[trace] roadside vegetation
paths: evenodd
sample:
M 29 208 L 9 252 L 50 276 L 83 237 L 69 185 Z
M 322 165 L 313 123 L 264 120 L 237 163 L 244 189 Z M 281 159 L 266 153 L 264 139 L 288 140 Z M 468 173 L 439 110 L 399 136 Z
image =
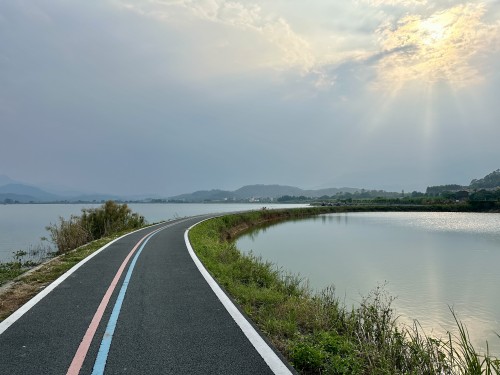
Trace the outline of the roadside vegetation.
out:
M 118 204 L 113 201 L 108 201 L 100 207 L 88 209 L 82 209 L 82 216 L 71 216 L 68 220 L 60 217 L 58 223 L 50 225 L 46 227 L 50 234 L 51 239 L 57 248 L 56 254 L 63 254 L 87 243 L 94 240 L 120 232 L 130 230 L 137 229 L 145 225 L 145 221 L 144 217 L 132 212 L 130 208 L 125 204 Z
M 392 298 L 385 293 L 383 287 L 378 287 L 363 299 L 359 307 L 348 308 L 338 299 L 332 286 L 319 293 L 312 292 L 304 281 L 298 277 L 284 272 L 275 265 L 252 255 L 242 254 L 236 247 L 233 241 L 238 234 L 261 224 L 305 217 L 330 212 L 357 211 L 356 207 L 317 207 L 291 210 L 266 210 L 224 216 L 203 222 L 190 230 L 190 240 L 197 254 L 210 272 L 276 346 L 301 374 L 500 374 L 500 360 L 486 353 L 478 353 L 471 344 L 466 327 L 459 320 L 452 311 L 458 326 L 458 336 L 450 334 L 445 338 L 435 338 L 426 335 L 416 321 L 413 326 L 406 326 L 399 323 L 391 306 Z M 380 210 L 380 207 L 362 207 L 363 211 Z M 407 210 L 403 206 L 395 210 Z
M 46 227 L 50 235 L 50 240 L 44 237 L 41 243 L 26 250 L 19 250 L 14 253 L 13 261 L 0 263 L 0 286 L 15 279 L 16 287 L 0 293 L 0 321 L 4 319 L 19 307 L 39 292 L 44 287 L 82 260 L 109 242 L 128 232 L 146 226 L 145 218 L 132 212 L 126 204 L 118 204 L 112 201 L 108 201 L 98 208 L 82 209 L 82 216 L 72 216 L 68 219 L 60 217 L 58 223 Z
M 14 253 L 12 261 L 0 263 L 0 286 L 6 282 L 12 280 L 32 268 L 36 266 L 53 255 L 51 247 L 46 244 L 42 243 L 36 246 L 30 246 L 28 250 L 19 250 Z
M 49 260 L 41 264 L 37 264 L 33 263 L 30 267 L 14 262 L 0 264 L 0 286 L 9 281 L 14 281 L 15 284 L 11 287 L 4 290 L 0 290 L 0 322 L 6 318 L 21 306 L 33 297 L 45 287 L 79 262 L 87 257 L 108 243 L 128 232 L 124 231 L 94 241 L 62 255 Z

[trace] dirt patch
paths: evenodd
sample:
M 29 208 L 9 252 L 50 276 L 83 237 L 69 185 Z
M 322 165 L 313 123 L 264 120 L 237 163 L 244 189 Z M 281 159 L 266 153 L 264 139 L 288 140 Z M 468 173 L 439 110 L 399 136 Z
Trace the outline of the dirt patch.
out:
M 63 263 L 60 258 L 55 258 L 32 269 L 15 279 L 15 280 L 4 285 L 0 289 L 0 321 L 2 321 L 31 299 L 53 281 L 53 279 L 57 278 L 57 275 L 52 275 L 54 270 Z
M 44 286 L 36 285 L 33 283 L 18 282 L 14 282 L 0 294 L 0 321 L 6 318 L 14 312 L 20 307 L 36 295 Z
M 27 302 L 63 273 L 66 271 L 62 268 L 66 262 L 62 262 L 61 255 L 29 270 L 12 281 L 0 287 L 0 322 L 6 318 Z

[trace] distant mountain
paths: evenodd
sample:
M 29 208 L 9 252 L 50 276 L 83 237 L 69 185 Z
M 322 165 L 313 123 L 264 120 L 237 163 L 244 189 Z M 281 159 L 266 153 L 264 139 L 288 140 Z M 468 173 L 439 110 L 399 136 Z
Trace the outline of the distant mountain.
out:
M 173 197 L 170 197 L 169 200 L 177 201 L 192 202 L 217 201 L 235 200 L 237 198 L 233 192 L 214 189 L 212 190 L 207 190 L 197 191 L 193 193 L 185 194 L 178 195 Z
M 348 192 L 353 193 L 362 189 L 354 188 L 334 188 L 315 190 L 304 190 L 293 186 L 273 185 L 247 185 L 233 192 L 237 198 L 241 199 L 258 198 L 278 198 L 286 195 L 293 196 L 303 196 L 315 198 L 327 195 L 328 196 L 332 196 L 340 192 Z
M 304 190 L 293 186 L 273 185 L 266 185 L 261 184 L 257 185 L 248 185 L 240 188 L 234 191 L 212 190 L 197 191 L 193 193 L 180 195 L 168 198 L 171 200 L 190 202 L 219 201 L 244 200 L 257 199 L 276 199 L 286 195 L 291 196 L 303 196 L 317 198 L 325 195 L 332 196 L 340 192 L 348 192 L 353 193 L 362 189 L 350 188 L 335 188 L 316 190 Z
M 59 202 L 99 202 L 109 200 L 126 200 L 126 198 L 116 195 L 92 193 L 90 194 L 86 194 L 79 192 L 67 193 L 62 193 L 48 192 L 38 187 L 17 182 L 4 175 L 0 175 L 0 203 L 28 203 L 32 202 L 36 203 Z
M 9 177 L 5 175 L 0 175 L 0 186 L 6 185 L 9 184 L 15 184 L 20 182 L 13 180 Z
M 56 201 L 60 199 L 60 197 L 56 195 L 52 194 L 33 186 L 17 183 L 8 183 L 10 184 L 0 186 L 0 192 L 1 196 L 14 195 L 18 197 L 13 199 L 23 203 L 30 202 L 47 202 Z M 1 200 L 9 199 L 10 198 L 5 198 Z
M 433 195 L 439 195 L 444 192 L 455 192 L 463 190 L 468 190 L 491 189 L 500 188 L 500 169 L 498 169 L 480 179 L 473 179 L 469 186 L 465 186 L 453 184 L 445 185 L 429 186 L 426 190 L 426 194 Z
M 479 189 L 490 189 L 498 187 L 500 187 L 500 169 L 499 169 L 495 171 L 494 171 L 483 178 L 481 179 L 476 179 L 472 180 L 470 184 L 470 188 Z
M 0 203 L 13 203 L 18 202 L 23 203 L 36 202 L 36 198 L 33 197 L 28 195 L 24 195 L 11 193 L 0 193 Z

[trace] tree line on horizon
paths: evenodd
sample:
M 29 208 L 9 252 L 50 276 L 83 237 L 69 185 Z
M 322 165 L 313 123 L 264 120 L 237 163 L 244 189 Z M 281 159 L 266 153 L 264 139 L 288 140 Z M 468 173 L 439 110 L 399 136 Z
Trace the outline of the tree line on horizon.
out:
M 276 200 L 281 203 L 290 202 L 325 201 L 333 201 L 347 203 L 357 200 L 368 200 L 383 203 L 397 203 L 403 201 L 407 203 L 423 204 L 428 203 L 442 203 L 448 201 L 489 202 L 495 202 L 500 201 L 500 169 L 489 174 L 483 178 L 471 180 L 470 185 L 466 186 L 455 184 L 451 184 L 432 186 L 428 186 L 425 193 L 416 191 L 410 193 L 400 192 L 388 192 L 381 190 L 368 190 L 362 189 L 353 193 L 345 192 L 340 192 L 333 196 L 323 196 L 319 198 L 314 198 L 303 196 L 293 196 L 285 195 Z

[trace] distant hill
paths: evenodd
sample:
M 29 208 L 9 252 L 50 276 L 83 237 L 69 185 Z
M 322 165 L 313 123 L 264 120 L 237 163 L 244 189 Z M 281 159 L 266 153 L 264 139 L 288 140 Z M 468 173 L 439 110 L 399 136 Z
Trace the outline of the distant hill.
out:
M 234 200 L 237 198 L 233 192 L 216 189 L 208 190 L 197 191 L 193 193 L 183 194 L 174 196 L 167 199 L 174 201 L 194 202 L 215 201 L 219 201 Z
M 286 195 L 291 196 L 303 196 L 316 198 L 323 196 L 333 196 L 341 191 L 343 193 L 348 192 L 353 193 L 362 189 L 354 188 L 334 188 L 315 190 L 304 190 L 296 187 L 279 185 L 247 185 L 235 191 L 234 194 L 241 199 L 246 199 L 254 197 L 257 198 L 278 198 Z
M 60 198 L 56 195 L 47 192 L 36 187 L 18 183 L 10 184 L 0 186 L 0 195 L 6 197 L 1 200 L 9 199 L 8 196 L 17 196 L 14 198 L 10 198 L 18 201 L 23 203 L 30 202 L 45 202 L 56 201 Z
M 28 195 L 24 195 L 11 193 L 0 193 L 0 203 L 18 203 L 16 202 L 23 203 L 36 202 L 36 198 Z
M 500 169 L 498 169 L 480 179 L 473 179 L 469 186 L 465 186 L 453 184 L 432 186 L 427 187 L 426 194 L 433 195 L 438 195 L 444 192 L 454 192 L 464 190 L 468 190 L 491 189 L 500 188 Z
M 476 179 L 472 180 L 470 184 L 470 188 L 479 189 L 488 189 L 500 187 L 500 169 L 496 169 L 498 170 L 494 171 L 483 178 L 481 179 Z
M 109 200 L 127 200 L 124 198 L 116 195 L 104 194 L 89 194 L 75 193 L 71 196 L 64 194 L 51 193 L 37 187 L 17 182 L 4 175 L 0 175 L 0 203 L 29 203 L 66 202 L 99 202 Z
M 77 192 L 48 192 L 38 187 L 17 182 L 4 175 L 0 175 L 0 203 L 28 203 L 67 202 L 74 203 L 78 202 L 97 203 L 108 200 L 129 201 L 150 201 L 159 200 L 163 201 L 202 202 L 247 201 L 259 200 L 263 201 L 276 200 L 284 196 L 293 197 L 321 198 L 325 196 L 330 197 L 345 193 L 363 193 L 364 189 L 353 188 L 349 187 L 322 189 L 312 189 L 306 190 L 292 186 L 273 184 L 268 185 L 264 184 L 246 185 L 234 191 L 229 191 L 217 189 L 196 191 L 191 193 L 173 196 L 166 199 L 153 195 L 138 195 L 131 197 L 95 193 L 85 194 Z M 483 178 L 471 180 L 470 186 L 454 185 L 442 185 L 428 187 L 426 193 L 430 195 L 439 195 L 444 192 L 449 191 L 492 189 L 500 187 L 500 168 Z M 372 191 L 383 195 L 383 191 Z
M 9 184 L 14 184 L 18 183 L 17 181 L 13 180 L 9 177 L 5 175 L 0 175 L 0 186 L 6 185 Z
M 240 188 L 234 191 L 212 190 L 197 191 L 193 193 L 174 196 L 169 198 L 169 200 L 176 201 L 193 202 L 216 201 L 246 200 L 255 199 L 276 199 L 286 195 L 291 196 L 303 196 L 317 198 L 325 195 L 332 196 L 340 192 L 352 192 L 359 191 L 362 189 L 350 188 L 336 188 L 316 190 L 305 190 L 291 186 L 257 184 L 259 185 L 248 185 Z

